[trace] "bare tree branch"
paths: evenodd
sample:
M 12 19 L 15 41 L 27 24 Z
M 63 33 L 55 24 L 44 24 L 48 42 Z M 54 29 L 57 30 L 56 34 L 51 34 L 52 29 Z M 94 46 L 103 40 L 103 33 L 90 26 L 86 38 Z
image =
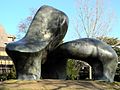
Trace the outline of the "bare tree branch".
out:
M 99 36 L 103 36 L 109 33 L 109 32 L 112 28 L 112 25 L 114 17 L 111 16 L 111 14 L 110 9 L 108 13 L 107 11 L 106 13 L 107 9 L 104 9 L 104 3 L 106 2 L 102 2 L 105 0 L 77 0 L 77 6 L 76 4 L 78 11 L 78 15 L 79 13 L 78 18 L 79 18 L 76 23 L 77 23 L 77 34 L 78 32 L 80 37 L 81 35 L 80 33 L 82 29 L 82 32 L 85 32 L 86 37 L 87 37 L 91 38 L 89 37 L 95 38 Z M 78 25 L 79 22 L 81 22 L 81 24 Z M 81 25 L 82 24 L 82 27 Z

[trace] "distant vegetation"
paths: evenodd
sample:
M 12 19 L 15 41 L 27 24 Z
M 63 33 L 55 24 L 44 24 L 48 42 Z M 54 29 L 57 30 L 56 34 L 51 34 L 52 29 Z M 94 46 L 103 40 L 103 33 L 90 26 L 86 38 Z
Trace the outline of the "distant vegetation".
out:
M 0 74 L 0 81 L 2 81 L 12 79 L 16 79 L 16 74 L 15 67 L 14 64 L 10 71 L 10 73 L 6 73 Z

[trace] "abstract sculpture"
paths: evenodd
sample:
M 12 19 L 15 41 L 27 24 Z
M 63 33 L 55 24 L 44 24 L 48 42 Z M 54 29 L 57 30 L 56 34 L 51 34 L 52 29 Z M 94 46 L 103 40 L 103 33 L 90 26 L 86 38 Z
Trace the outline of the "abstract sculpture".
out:
M 55 79 L 53 78 L 60 79 L 66 79 L 66 65 L 67 59 L 72 58 L 70 59 L 82 60 L 90 64 L 92 67 L 95 73 L 95 79 L 98 80 L 113 81 L 118 61 L 118 57 L 114 50 L 108 45 L 105 43 L 99 40 L 87 38 L 80 39 L 60 44 L 66 33 L 68 26 L 68 19 L 65 13 L 54 8 L 49 6 L 42 6 L 38 11 L 33 19 L 33 20 L 31 24 L 25 37 L 22 39 L 16 42 L 10 43 L 6 46 L 6 51 L 8 54 L 12 59 L 15 65 L 16 70 L 18 79 L 33 80 L 38 80 L 42 75 L 42 78 L 46 78 L 51 79 L 49 78 Z
M 15 65 L 17 76 L 18 79 L 22 79 L 35 80 L 40 79 L 41 73 L 41 63 L 43 63 L 45 62 L 47 58 L 47 54 L 48 54 L 58 46 L 61 42 L 66 33 L 68 26 L 68 19 L 66 15 L 63 12 L 48 6 L 42 6 L 38 11 L 33 19 L 33 20 L 25 37 L 22 39 L 16 42 L 8 44 L 6 47 L 6 50 L 9 56 L 12 58 Z
M 86 62 L 90 65 L 91 65 L 94 71 L 95 76 L 95 80 L 103 80 L 112 82 L 114 79 L 114 77 L 116 70 L 118 62 L 118 57 L 116 53 L 110 46 L 103 42 L 99 40 L 90 38 L 84 38 L 80 39 L 68 42 L 62 44 L 55 50 L 49 55 L 48 59 L 45 64 L 47 65 L 43 65 L 45 69 L 42 71 L 45 71 L 43 77 L 45 76 L 46 79 L 46 75 L 48 76 L 48 78 L 53 78 L 52 76 L 60 78 L 59 76 L 66 76 L 64 75 L 66 74 L 61 72 L 65 72 L 65 64 L 67 63 L 64 61 L 70 58 L 71 59 L 81 60 Z M 52 74 L 54 75 L 50 75 L 52 72 L 53 72 L 57 72 Z M 61 69 L 60 67 L 57 67 L 61 65 Z M 48 72 L 51 72 L 50 74 Z M 55 71 L 52 71 L 53 70 Z

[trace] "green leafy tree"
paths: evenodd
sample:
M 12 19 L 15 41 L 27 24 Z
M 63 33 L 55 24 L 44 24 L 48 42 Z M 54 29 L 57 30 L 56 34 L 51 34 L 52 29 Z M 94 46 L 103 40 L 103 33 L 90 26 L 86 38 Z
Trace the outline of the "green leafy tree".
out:
M 87 67 L 84 72 L 84 68 L 83 70 L 82 67 L 86 66 L 86 63 L 82 61 L 78 60 L 70 59 L 67 61 L 67 79 L 72 80 L 74 80 L 85 79 L 89 77 L 89 72 L 87 71 L 89 71 Z
M 69 59 L 67 63 L 67 79 L 75 80 L 76 79 L 79 77 L 79 73 L 81 65 L 80 65 L 79 61 L 75 60 Z M 78 65 L 78 63 L 79 63 L 79 64 Z
M 8 74 L 6 73 L 2 73 L 4 74 L 0 74 L 0 81 L 8 80 L 7 79 Z

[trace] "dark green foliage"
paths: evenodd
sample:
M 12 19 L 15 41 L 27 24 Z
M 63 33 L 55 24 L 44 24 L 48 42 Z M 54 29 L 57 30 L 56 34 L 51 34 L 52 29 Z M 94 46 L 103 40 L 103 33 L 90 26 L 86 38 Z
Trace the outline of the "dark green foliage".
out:
M 84 64 L 84 63 L 79 60 L 77 60 L 69 59 L 67 63 L 67 79 L 71 80 L 75 80 L 82 79 L 84 77 L 83 74 L 84 76 L 82 68 Z M 81 75 L 81 76 L 80 77 L 80 75 Z
M 114 79 L 115 81 L 119 81 L 120 83 L 120 65 L 119 63 L 117 70 L 116 69 L 116 74 Z
M 75 80 L 78 76 L 79 75 L 79 71 L 78 71 L 76 67 L 75 69 L 75 61 L 71 59 L 69 59 L 67 63 L 67 79 Z
M 78 77 L 79 77 L 79 71 L 80 67 L 76 68 L 78 67 L 75 67 L 75 60 L 69 59 L 67 63 L 67 79 L 74 80 Z
M 89 79 L 89 66 L 82 68 L 81 69 L 79 73 L 79 79 L 82 80 Z
M 9 75 L 8 73 L 7 79 L 15 79 L 16 78 L 16 74 L 15 67 L 14 64 L 11 69 Z
M 120 83 L 120 64 L 118 64 L 118 69 L 117 67 L 116 74 L 114 80 L 117 81 L 119 81 Z M 116 47 L 114 47 L 114 49 L 119 57 L 119 63 L 120 61 L 120 48 Z
M 116 52 L 119 57 L 120 57 L 120 48 L 116 47 L 113 47 L 113 48 Z
M 0 81 L 8 80 L 7 79 L 8 74 L 6 73 L 2 73 L 4 74 L 0 74 Z
M 0 81 L 8 80 L 11 79 L 15 79 L 16 77 L 16 75 L 15 66 L 13 65 L 10 71 L 10 73 L 6 73 L 0 74 Z

